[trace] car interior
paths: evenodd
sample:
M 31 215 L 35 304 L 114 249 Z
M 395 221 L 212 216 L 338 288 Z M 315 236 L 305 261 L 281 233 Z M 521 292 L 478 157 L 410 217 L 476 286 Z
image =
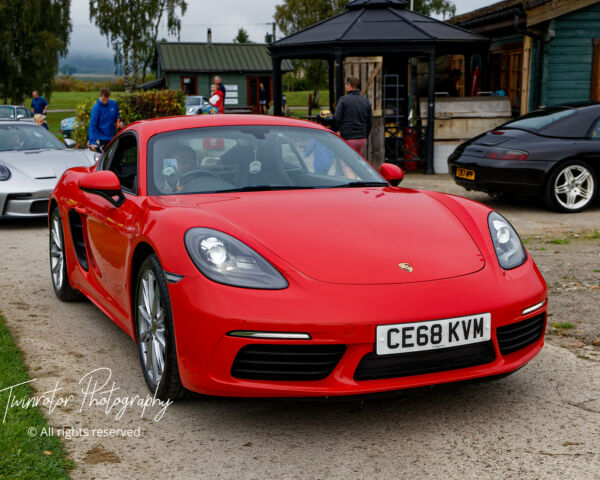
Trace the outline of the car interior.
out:
M 149 143 L 149 194 L 160 195 L 178 193 L 201 193 L 240 189 L 250 189 L 263 187 L 286 188 L 314 188 L 335 186 L 357 180 L 383 182 L 380 176 L 344 142 L 330 133 L 301 128 L 269 128 L 254 126 L 250 127 L 230 127 L 198 129 L 175 135 L 159 135 Z

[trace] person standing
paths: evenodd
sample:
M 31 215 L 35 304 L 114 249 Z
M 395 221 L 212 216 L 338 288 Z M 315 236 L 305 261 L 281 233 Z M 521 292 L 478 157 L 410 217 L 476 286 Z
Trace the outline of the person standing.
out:
M 49 104 L 44 97 L 40 96 L 37 90 L 32 91 L 31 109 L 33 114 L 40 114 L 45 115 Z
M 261 114 L 267 114 L 268 106 L 267 107 L 268 99 L 268 95 L 263 83 L 259 83 L 259 102 Z
M 222 81 L 221 77 L 217 75 L 217 76 L 214 77 L 214 84 L 216 84 L 221 92 L 222 92 L 222 97 L 224 102 L 226 95 L 226 89 Z
M 107 88 L 100 89 L 100 95 L 96 103 L 92 108 L 91 113 L 88 132 L 88 145 L 94 151 L 99 145 L 103 150 L 115 135 L 117 129 L 121 129 L 123 125 L 120 119 L 120 115 L 118 103 L 114 100 L 110 99 L 111 91 Z
M 209 103 L 218 109 L 218 113 L 224 113 L 224 96 L 222 91 L 220 90 L 218 85 L 214 84 L 213 83 L 211 96 L 209 99 Z
M 364 155 L 368 136 L 372 128 L 372 108 L 369 100 L 360 94 L 360 79 L 353 77 L 349 77 L 346 82 L 346 94 L 339 99 L 334 116 L 334 121 L 337 129 L 341 137 L 353 148 L 362 155 Z

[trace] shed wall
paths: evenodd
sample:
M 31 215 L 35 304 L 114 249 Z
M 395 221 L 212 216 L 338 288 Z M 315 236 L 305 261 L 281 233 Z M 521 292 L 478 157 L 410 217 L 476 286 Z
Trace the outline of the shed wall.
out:
M 181 90 L 181 77 L 197 77 L 197 81 L 198 95 L 209 96 L 212 83 L 215 74 L 189 74 L 185 73 L 171 72 L 166 75 L 167 79 L 167 88 L 173 90 Z M 226 86 L 237 85 L 237 104 L 228 103 L 227 106 L 247 106 L 247 77 L 250 75 L 242 74 L 220 74 L 221 78 Z M 227 92 L 227 98 L 230 99 L 236 98 L 234 90 L 230 89 Z
M 542 105 L 553 105 L 566 102 L 585 101 L 590 99 L 590 93 L 592 73 L 593 39 L 600 38 L 600 4 L 596 4 L 560 17 L 551 22 L 550 27 L 554 29 L 555 37 L 545 45 L 545 71 L 543 76 L 542 99 Z

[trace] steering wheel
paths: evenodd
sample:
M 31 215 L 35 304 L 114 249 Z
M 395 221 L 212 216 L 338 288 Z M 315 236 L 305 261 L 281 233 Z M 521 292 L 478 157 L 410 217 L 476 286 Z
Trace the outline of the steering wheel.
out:
M 203 176 L 207 176 L 215 178 L 222 180 L 220 176 L 212 172 L 207 171 L 202 169 L 194 169 L 185 172 L 179 175 L 179 183 L 185 183 L 194 178 Z

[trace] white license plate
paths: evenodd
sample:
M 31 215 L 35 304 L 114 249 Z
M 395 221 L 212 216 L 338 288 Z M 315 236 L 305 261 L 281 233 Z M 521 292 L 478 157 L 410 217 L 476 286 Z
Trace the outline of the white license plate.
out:
M 376 355 L 396 354 L 452 347 L 481 342 L 491 340 L 491 313 L 484 313 L 475 315 L 454 318 L 429 321 L 388 325 L 379 325 L 376 329 Z

